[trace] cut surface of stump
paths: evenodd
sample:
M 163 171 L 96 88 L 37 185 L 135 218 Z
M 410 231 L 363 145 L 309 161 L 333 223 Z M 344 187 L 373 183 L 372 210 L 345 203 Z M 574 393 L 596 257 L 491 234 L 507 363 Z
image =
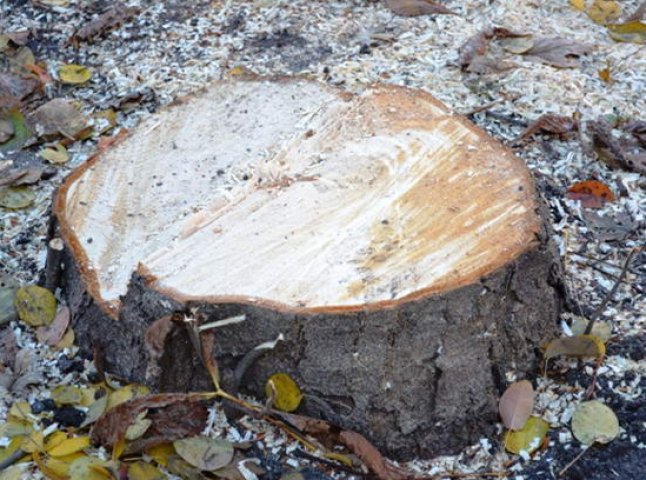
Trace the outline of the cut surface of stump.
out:
M 539 209 L 532 179 L 523 162 L 497 142 L 425 92 L 378 84 L 355 96 L 311 81 L 254 79 L 217 83 L 151 116 L 119 144 L 103 152 L 72 174 L 57 195 L 54 208 L 60 233 L 66 244 L 64 280 L 79 339 L 85 345 L 102 344 L 108 365 L 121 374 L 166 390 L 205 387 L 205 373 L 193 370 L 197 358 L 183 328 L 171 329 L 155 352 L 145 340 L 150 324 L 163 316 L 190 309 L 209 321 L 243 313 L 247 319 L 216 331 L 216 351 L 225 383 L 233 378 L 236 363 L 250 349 L 283 333 L 286 341 L 257 361 L 245 377 L 242 386 L 258 393 L 268 374 L 287 370 L 310 396 L 303 409 L 363 432 L 385 451 L 401 458 L 449 451 L 479 438 L 495 420 L 495 402 L 507 369 L 529 370 L 535 360 L 534 348 L 552 334 L 561 299 L 554 273 L 558 270 Z

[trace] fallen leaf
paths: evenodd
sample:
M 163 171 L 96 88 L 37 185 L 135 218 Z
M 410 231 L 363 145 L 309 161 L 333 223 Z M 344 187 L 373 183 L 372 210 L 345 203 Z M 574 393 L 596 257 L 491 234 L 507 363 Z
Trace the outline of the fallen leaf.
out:
M 70 464 L 69 471 L 69 480 L 111 480 L 113 477 L 106 468 L 109 464 L 105 461 L 93 456 L 84 456 L 75 460 Z
M 53 139 L 62 136 L 72 139 L 74 139 L 81 135 L 89 128 L 86 117 L 78 110 L 73 102 L 69 100 L 61 98 L 51 100 L 41 106 L 28 118 L 28 122 L 31 128 L 40 138 L 49 139 Z
M 610 67 L 606 67 L 606 68 L 598 70 L 598 75 L 600 79 L 606 83 L 612 83 L 612 77 Z
M 42 158 L 53 164 L 61 164 L 66 163 L 69 159 L 69 155 L 66 148 L 62 144 L 58 143 L 52 148 L 47 148 L 40 150 L 39 154 Z
M 532 122 L 519 136 L 517 140 L 523 139 L 533 135 L 536 133 L 563 134 L 569 133 L 578 130 L 578 122 L 575 118 L 567 116 L 563 116 L 555 114 L 544 114 Z
M 364 437 L 360 434 L 356 432 L 348 430 L 342 430 L 339 435 L 339 440 L 352 452 L 380 479 L 385 480 L 385 479 L 394 480 L 408 478 L 408 475 L 401 469 L 395 465 L 385 460 L 378 450 Z
M 502 39 L 500 43 L 502 48 L 505 50 L 515 54 L 523 54 L 530 50 L 530 49 L 534 47 L 534 40 L 532 36 L 524 36 L 522 37 L 513 37 Z
M 629 122 L 625 125 L 623 129 L 627 132 L 634 136 L 642 146 L 642 147 L 646 148 L 646 121 L 637 120 Z
M 394 13 L 401 16 L 415 16 L 431 14 L 455 14 L 455 13 L 443 5 L 430 0 L 385 0 L 388 7 Z
M 605 343 L 599 338 L 592 335 L 579 335 L 568 337 L 562 337 L 549 343 L 544 354 L 546 363 L 553 357 L 562 355 L 570 357 L 581 358 L 591 357 L 598 358 L 602 358 L 605 354 Z
M 591 335 L 595 336 L 606 342 L 612 337 L 612 327 L 609 322 L 596 321 L 593 326 L 591 333 Z M 576 336 L 585 334 L 585 329 L 587 328 L 588 322 L 585 318 L 577 317 L 573 322 L 571 329 L 572 333 Z
M 146 418 L 149 410 L 143 410 L 136 417 L 134 422 L 130 425 L 126 431 L 125 436 L 125 440 L 131 441 L 139 438 L 143 436 L 152 424 L 152 420 Z
M 585 11 L 585 0 L 570 0 L 570 4 L 576 9 L 580 11 Z
M 279 410 L 287 412 L 291 412 L 297 409 L 302 400 L 303 396 L 296 382 L 288 375 L 284 373 L 277 373 L 270 376 L 267 380 L 265 386 L 265 395 L 273 400 L 273 406 Z
M 15 294 L 19 287 L 19 283 L 9 276 L 0 274 L 0 326 L 16 319 L 17 315 L 15 310 L 14 301 Z M 0 352 L 0 363 L 3 355 Z
M 118 405 L 134 398 L 142 397 L 149 394 L 150 392 L 149 388 L 143 385 L 135 384 L 129 384 L 109 394 L 107 406 L 107 410 L 110 410 Z
M 7 186 L 15 186 L 33 184 L 38 182 L 41 178 L 44 171 L 44 167 L 26 167 L 24 168 L 13 168 L 0 171 L 0 187 Z
M 86 456 L 82 453 L 75 453 L 70 455 L 57 458 L 35 452 L 33 455 L 33 460 L 44 475 L 53 480 L 67 480 L 69 476 L 69 469 L 72 462 L 77 459 Z
M 150 456 L 155 462 L 164 467 L 168 466 L 169 457 L 176 454 L 175 450 L 172 443 L 163 443 L 150 448 L 146 450 L 146 454 Z
M 179 477 L 183 480 L 204 480 L 204 477 L 200 471 L 196 468 L 184 460 L 178 455 L 172 455 L 169 459 L 167 468 L 170 472 Z
M 13 366 L 15 361 L 18 350 L 14 331 L 10 328 L 5 328 L 0 331 L 0 365 Z
M 524 54 L 530 59 L 536 59 L 541 62 L 559 68 L 574 68 L 579 66 L 578 58 L 583 55 L 592 51 L 591 46 L 572 40 L 561 38 L 536 38 L 533 47 Z
M 74 344 L 75 336 L 73 329 L 69 326 L 60 342 L 59 342 L 54 346 L 60 350 L 67 348 L 71 348 Z
M 615 0 L 594 0 L 591 6 L 585 11 L 588 15 L 595 23 L 604 25 L 619 18 L 622 12 L 621 7 Z
M 43 343 L 50 346 L 53 346 L 59 343 L 62 339 L 70 323 L 70 311 L 68 307 L 64 306 L 59 310 L 51 324 L 47 326 L 39 327 L 36 332 L 39 342 Z
M 119 439 L 124 437 L 128 428 L 136 419 L 140 412 L 148 409 L 152 409 L 156 410 L 156 414 L 160 414 L 161 411 L 175 404 L 198 402 L 202 402 L 205 397 L 199 394 L 158 394 L 132 399 L 120 404 L 111 409 L 106 411 L 95 423 L 91 432 L 91 436 L 94 443 L 105 446 L 107 448 L 112 447 Z M 154 417 L 151 413 L 150 418 L 153 419 L 153 424 L 150 429 L 156 428 Z M 175 420 L 179 423 L 180 418 L 176 417 Z M 176 438 L 166 440 L 176 440 Z M 160 441 L 157 443 L 164 443 Z
M 494 27 L 492 28 L 487 28 L 477 33 L 468 39 L 465 43 L 460 46 L 458 51 L 459 55 L 459 63 L 462 70 L 467 71 L 476 58 L 484 56 L 488 50 L 489 44 L 493 39 L 501 39 L 523 37 L 528 35 L 517 33 L 504 28 Z M 478 60 L 482 63 L 485 60 Z
M 85 83 L 90 80 L 92 73 L 90 69 L 84 66 L 75 64 L 67 64 L 59 67 L 58 72 L 59 77 L 62 83 L 68 84 L 72 84 L 76 85 Z
M 27 142 L 31 138 L 32 134 L 26 122 L 24 115 L 16 108 L 12 108 L 8 111 L 1 114 L 1 118 L 11 123 L 13 134 L 10 140 L 0 145 L 0 153 L 4 153 L 12 151 L 19 151 Z
M 39 88 L 40 84 L 38 80 L 30 76 L 24 76 L 15 74 L 8 72 L 0 72 L 0 96 L 16 97 L 18 100 L 22 100 L 30 95 Z
M 68 39 L 68 43 L 78 46 L 80 42 L 93 40 L 108 33 L 130 19 L 139 12 L 139 9 L 131 7 L 126 7 L 121 3 L 117 3 L 109 9 L 80 28 Z
M 608 443 L 618 436 L 619 432 L 619 424 L 615 413 L 608 407 L 604 404 L 596 400 L 583 402 L 577 406 L 572 417 L 572 431 L 575 437 L 582 443 L 586 445 L 590 445 L 594 443 Z
M 505 427 L 511 430 L 519 430 L 523 427 L 530 416 L 534 405 L 534 391 L 530 382 L 526 380 L 522 380 L 513 384 L 508 387 L 501 397 L 499 403 L 499 411 Z
M 588 181 L 578 182 L 568 188 L 568 198 L 575 200 L 579 200 L 584 208 L 602 208 L 606 202 L 612 202 L 616 200 L 615 196 L 609 188 L 604 184 L 595 180 L 590 180 Z
M 600 118 L 601 119 L 587 122 L 587 134 L 592 140 L 592 149 L 596 152 L 600 159 L 613 168 L 620 168 L 641 173 L 646 175 L 646 152 L 640 145 L 639 137 L 632 135 L 630 137 L 626 136 L 614 137 L 612 125 L 607 120 Z
M 623 24 L 619 24 L 605 25 L 609 32 L 610 37 L 617 42 L 623 42 L 639 44 L 646 44 L 646 24 L 638 20 L 634 20 Z
M 56 457 L 61 457 L 70 455 L 81 451 L 90 446 L 90 438 L 87 436 L 78 436 L 65 439 L 60 443 L 46 452 L 51 456 Z
M 32 453 L 44 450 L 44 439 L 43 432 L 39 430 L 34 430 L 26 436 L 22 438 L 20 449 L 27 453 Z
M 0 188 L 0 207 L 15 210 L 25 208 L 31 206 L 36 196 L 30 189 L 24 186 L 18 186 L 14 187 L 4 187 Z
M 543 419 L 536 417 L 530 417 L 522 429 L 518 431 L 507 431 L 505 435 L 504 442 L 505 449 L 514 454 L 519 454 L 524 451 L 530 454 L 538 449 L 544 441 L 549 429 L 549 424 Z
M 0 473 L 0 480 L 20 480 L 24 478 L 25 472 L 23 467 L 19 465 L 13 465 Z
M 98 420 L 105 411 L 107 406 L 108 396 L 104 395 L 98 399 L 93 403 L 89 407 L 86 416 L 80 428 L 83 428 L 92 424 Z
M 14 303 L 16 311 L 20 320 L 33 327 L 49 325 L 55 317 L 57 308 L 57 302 L 52 292 L 42 287 L 35 285 L 30 285 L 21 288 L 16 291 Z
M 233 446 L 228 441 L 221 439 L 202 436 L 188 438 L 174 441 L 173 445 L 176 451 L 185 461 L 201 470 L 209 471 L 213 471 L 223 467 L 229 464 L 233 458 L 234 452 Z
M 161 472 L 158 468 L 150 464 L 143 461 L 137 461 L 137 462 L 130 464 L 128 468 L 128 480 L 164 480 L 168 477 Z
M 51 397 L 54 402 L 58 405 L 80 405 L 82 398 L 82 393 L 80 388 L 75 386 L 69 385 L 60 385 L 51 390 Z
M 26 67 L 26 66 L 35 64 L 35 58 L 33 53 L 31 49 L 26 46 L 20 46 L 11 57 L 10 66 L 10 71 L 11 71 L 19 75 L 27 75 L 31 72 Z

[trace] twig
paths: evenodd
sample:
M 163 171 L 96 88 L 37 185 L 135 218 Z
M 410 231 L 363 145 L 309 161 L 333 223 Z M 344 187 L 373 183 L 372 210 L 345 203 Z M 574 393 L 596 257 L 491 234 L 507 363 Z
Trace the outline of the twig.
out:
M 291 453 L 296 457 L 305 459 L 313 462 L 317 462 L 321 464 L 332 468 L 336 470 L 340 470 L 353 475 L 360 476 L 368 478 L 373 478 L 373 474 L 369 473 L 359 472 L 342 464 L 318 457 L 300 449 L 296 449 Z
M 497 105 L 506 101 L 513 101 L 519 98 L 521 96 L 517 94 L 510 97 L 503 97 L 487 103 L 478 107 L 472 109 L 462 114 L 465 116 L 471 116 L 475 114 L 489 109 Z
M 524 128 L 526 128 L 528 125 L 526 121 L 515 118 L 510 115 L 498 112 L 492 111 L 486 111 L 486 115 L 493 118 L 511 124 L 509 125 L 518 126 Z
M 591 315 L 584 333 L 586 334 L 590 334 L 596 320 L 600 317 L 608 303 L 614 295 L 622 282 L 634 254 L 642 248 L 640 247 L 636 247 L 631 250 L 625 261 L 618 279 L 597 308 Z
M 24 456 L 28 454 L 20 448 L 5 458 L 0 462 L 0 471 L 4 470 L 12 465 L 22 458 Z
M 589 448 L 586 448 L 583 450 L 570 462 L 560 471 L 558 475 L 559 477 L 563 476 L 568 469 L 578 461 Z

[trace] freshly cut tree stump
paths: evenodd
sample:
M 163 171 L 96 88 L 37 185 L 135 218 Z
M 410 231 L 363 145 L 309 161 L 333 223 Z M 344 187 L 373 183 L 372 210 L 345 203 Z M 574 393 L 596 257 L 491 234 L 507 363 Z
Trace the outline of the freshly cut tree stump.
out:
M 215 351 L 225 389 L 233 386 L 235 368 L 248 351 L 283 334 L 284 340 L 253 363 L 240 387 L 260 395 L 268 375 L 285 371 L 294 377 L 306 395 L 302 411 L 362 432 L 386 453 L 400 459 L 451 452 L 490 433 L 497 419 L 497 400 L 510 369 L 523 374 L 536 366 L 538 344 L 552 338 L 562 298 L 558 259 L 552 247 L 528 169 L 513 153 L 425 92 L 378 84 L 357 96 L 311 81 L 254 79 L 219 82 L 149 118 L 116 146 L 102 152 L 70 176 L 57 195 L 54 208 L 59 234 L 65 242 L 63 282 L 81 346 L 102 350 L 108 370 L 162 390 L 207 389 L 211 387 L 182 323 L 154 322 L 179 311 L 209 322 L 244 314 L 245 320 L 215 329 Z

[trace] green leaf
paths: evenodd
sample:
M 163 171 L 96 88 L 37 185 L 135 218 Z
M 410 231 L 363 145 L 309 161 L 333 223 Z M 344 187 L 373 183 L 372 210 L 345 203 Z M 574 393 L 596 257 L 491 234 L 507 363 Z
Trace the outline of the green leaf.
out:
M 233 458 L 234 452 L 233 446 L 225 440 L 206 437 L 204 436 L 197 436 L 189 438 L 175 441 L 173 445 L 176 451 L 185 461 L 201 470 L 212 471 L 223 467 L 229 464 Z
M 11 277 L 4 275 L 0 275 L 0 325 L 11 321 L 16 318 L 16 313 L 14 305 L 14 300 L 15 294 L 19 287 L 19 284 Z
M 10 187 L 0 188 L 0 206 L 5 208 L 14 210 L 28 207 L 32 204 L 36 197 L 34 193 L 27 187 L 23 186 L 18 186 L 14 187 Z
M 62 144 L 58 143 L 52 148 L 45 148 L 40 151 L 39 154 L 42 158 L 53 164 L 61 164 L 66 163 L 69 159 L 69 155 L 67 150 Z
M 605 25 L 609 32 L 610 37 L 617 42 L 625 42 L 639 44 L 646 44 L 646 23 L 636 20 L 622 24 Z
M 504 441 L 505 448 L 511 453 L 518 454 L 522 451 L 531 453 L 538 449 L 543 442 L 549 429 L 549 424 L 543 419 L 536 417 L 530 417 L 520 431 L 507 431 Z
M 55 317 L 57 306 L 57 302 L 53 294 L 48 290 L 39 286 L 33 285 L 19 288 L 16 293 L 14 303 L 19 319 L 25 323 L 33 327 L 49 325 Z
M 291 412 L 297 409 L 303 397 L 303 396 L 296 382 L 288 375 L 284 373 L 276 373 L 269 377 L 265 385 L 265 393 L 267 397 L 273 401 L 273 405 L 276 409 L 287 412 Z
M 24 115 L 17 109 L 11 109 L 2 117 L 10 122 L 13 130 L 12 138 L 7 142 L 0 145 L 0 153 L 20 150 L 25 144 L 30 137 L 31 139 L 32 133 L 26 123 Z
M 596 400 L 579 403 L 574 413 L 572 419 L 572 430 L 575 437 L 582 443 L 586 445 L 590 445 L 596 442 L 604 444 L 610 442 L 619 435 L 619 425 L 618 420 L 614 412 L 604 404 Z

